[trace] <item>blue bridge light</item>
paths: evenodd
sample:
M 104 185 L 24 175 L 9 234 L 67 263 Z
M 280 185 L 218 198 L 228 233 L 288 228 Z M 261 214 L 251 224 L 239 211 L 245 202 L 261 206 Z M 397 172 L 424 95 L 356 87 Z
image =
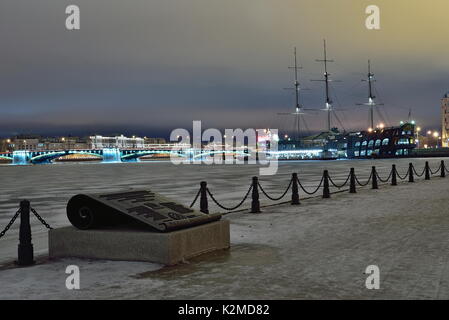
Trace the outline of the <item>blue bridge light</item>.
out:
M 103 151 L 103 162 L 112 163 L 117 162 L 121 162 L 121 157 L 120 150 L 116 148 L 104 148 Z
M 13 152 L 13 156 L 12 163 L 15 165 L 25 165 L 29 164 L 29 151 L 19 150 Z

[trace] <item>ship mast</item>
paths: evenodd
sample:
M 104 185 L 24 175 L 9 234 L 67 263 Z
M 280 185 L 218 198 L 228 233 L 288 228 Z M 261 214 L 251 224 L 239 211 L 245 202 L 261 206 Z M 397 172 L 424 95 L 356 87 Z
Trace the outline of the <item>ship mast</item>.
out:
M 368 61 L 368 70 L 367 79 L 365 79 L 361 80 L 364 81 L 368 82 L 368 102 L 364 104 L 357 104 L 360 105 L 365 105 L 370 107 L 370 117 L 369 115 L 370 121 L 370 129 L 374 129 L 374 107 L 378 105 L 383 105 L 375 103 L 374 99 L 376 98 L 373 93 L 373 82 L 375 82 L 374 75 L 371 71 L 371 63 L 369 59 Z
M 294 69 L 295 78 L 294 82 L 295 98 L 295 117 L 296 137 L 299 143 L 300 140 L 300 107 L 301 109 L 300 100 L 300 87 L 298 73 L 298 69 L 302 69 L 297 65 L 297 57 L 296 46 L 294 49 L 294 67 L 289 67 L 289 69 Z
M 324 79 L 320 80 L 310 80 L 313 81 L 320 81 L 325 82 L 325 109 L 322 109 L 327 112 L 327 131 L 330 132 L 331 130 L 331 113 L 333 110 L 332 101 L 330 97 L 330 92 L 329 83 L 332 81 L 329 76 L 330 76 L 327 69 L 327 63 L 330 62 L 334 62 L 334 60 L 331 60 L 327 59 L 327 55 L 326 40 L 324 40 L 324 59 L 316 60 L 318 62 L 323 62 L 324 66 Z
M 301 116 L 303 113 L 303 107 L 301 103 L 301 96 L 300 94 L 301 88 L 299 80 L 299 69 L 302 69 L 302 67 L 298 66 L 297 58 L 297 54 L 296 47 L 294 47 L 294 67 L 287 67 L 294 70 L 294 86 L 289 88 L 284 89 L 291 89 L 295 90 L 295 112 L 291 113 L 277 113 L 280 115 L 295 115 L 295 138 L 300 145 L 301 135 L 300 133 L 301 129 L 300 124 L 301 120 Z
M 374 75 L 375 74 L 371 73 L 371 64 L 369 59 L 368 61 L 368 83 L 369 91 L 368 102 L 370 106 L 370 118 L 371 128 L 374 129 L 374 100 L 375 96 L 373 96 L 372 89 L 372 83 Z

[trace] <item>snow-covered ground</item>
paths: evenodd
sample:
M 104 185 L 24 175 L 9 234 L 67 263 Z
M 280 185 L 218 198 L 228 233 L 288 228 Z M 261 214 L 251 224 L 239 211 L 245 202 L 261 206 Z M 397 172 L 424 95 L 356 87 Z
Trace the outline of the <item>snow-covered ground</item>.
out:
M 447 276 L 449 215 L 446 195 L 449 191 L 449 179 L 434 178 L 430 181 L 418 180 L 415 184 L 402 183 L 398 186 L 381 185 L 380 190 L 359 189 L 357 194 L 342 193 L 334 194 L 331 199 L 315 198 L 303 201 L 300 206 L 282 205 L 263 208 L 262 214 L 233 213 L 226 216 L 231 222 L 231 250 L 207 255 L 193 259 L 186 264 L 167 268 L 155 264 L 134 262 L 93 261 L 74 259 L 45 262 L 29 268 L 0 268 L 0 298 L 62 298 L 167 299 L 236 298 L 244 299 L 351 298 L 449 298 L 449 280 Z M 221 202 L 229 206 L 238 202 L 247 190 L 252 176 L 258 174 L 258 167 L 245 165 L 235 166 L 210 166 L 202 165 L 174 166 L 169 163 L 110 164 L 63 164 L 21 167 L 0 166 L 0 229 L 6 224 L 16 209 L 20 199 L 27 198 L 42 216 L 54 227 L 69 225 L 64 210 L 68 199 L 76 193 L 112 191 L 130 188 L 149 188 L 189 205 L 196 192 L 200 181 L 207 180 L 211 190 Z M 361 180 L 367 180 L 372 164 L 377 167 L 381 176 L 386 177 L 392 163 L 396 163 L 400 173 L 404 174 L 410 161 L 421 171 L 426 159 L 369 160 L 350 161 L 282 162 L 277 175 L 261 177 L 261 184 L 274 195 L 280 194 L 287 185 L 291 172 L 298 172 L 301 180 L 311 189 L 319 182 L 323 169 L 328 169 L 335 182 L 345 181 L 350 167 L 355 167 Z M 17 254 L 18 222 L 4 238 L 0 239 L 0 262 L 12 261 Z M 65 287 L 65 267 L 70 264 L 79 265 L 81 272 L 81 290 L 68 291 Z M 45 255 L 47 248 L 46 229 L 33 219 L 33 241 L 36 255 Z M 367 290 L 365 286 L 365 268 L 372 264 L 378 265 L 381 273 L 381 290 Z M 440 159 L 429 159 L 432 169 L 437 169 Z M 262 204 L 272 203 L 261 196 Z M 212 211 L 220 211 L 212 205 Z

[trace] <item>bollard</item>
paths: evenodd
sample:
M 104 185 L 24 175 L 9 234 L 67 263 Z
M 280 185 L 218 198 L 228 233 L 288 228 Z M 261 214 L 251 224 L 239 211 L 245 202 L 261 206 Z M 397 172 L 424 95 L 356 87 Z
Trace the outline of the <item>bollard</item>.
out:
M 257 178 L 256 176 L 252 178 L 252 198 L 251 209 L 251 213 L 260 213 L 260 206 L 258 188 L 258 176 Z
M 19 235 L 18 256 L 18 260 L 16 263 L 21 266 L 27 266 L 35 264 L 34 260 L 33 245 L 31 241 L 32 237 L 31 235 L 30 218 L 30 203 L 27 199 L 20 202 L 20 228 Z
M 374 166 L 372 166 L 372 189 L 378 189 L 378 185 L 377 176 L 376 167 Z
M 356 169 L 352 168 L 350 170 L 350 193 L 356 193 L 356 183 L 355 174 L 355 170 Z
M 441 169 L 440 176 L 441 178 L 445 178 L 446 174 L 445 169 L 446 171 L 445 166 L 444 160 L 441 160 Z
M 430 180 L 430 169 L 428 161 L 426 161 L 425 166 L 425 180 Z
M 298 186 L 298 182 L 297 173 L 292 173 L 292 193 L 291 204 L 294 205 L 299 205 L 300 203 L 299 199 Z
M 323 198 L 330 198 L 329 181 L 329 177 L 328 170 L 324 170 L 323 175 Z
M 396 166 L 394 163 L 392 166 L 392 179 L 391 184 L 392 186 L 396 186 L 397 184 L 397 175 Z
M 206 214 L 209 214 L 208 206 L 207 189 L 207 183 L 206 181 L 202 181 L 201 183 L 200 181 L 200 212 L 202 212 Z
M 408 172 L 409 176 L 409 182 L 413 183 L 414 181 L 414 175 L 413 164 L 411 163 L 409 163 L 409 168 Z

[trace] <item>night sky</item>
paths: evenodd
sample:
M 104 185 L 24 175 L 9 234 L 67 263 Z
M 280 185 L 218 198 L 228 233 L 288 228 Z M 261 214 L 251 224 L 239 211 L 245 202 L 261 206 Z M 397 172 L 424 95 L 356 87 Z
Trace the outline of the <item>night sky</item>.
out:
M 176 127 L 191 128 L 192 120 L 203 120 L 203 127 L 228 128 L 278 128 L 283 131 L 292 129 L 293 118 L 276 115 L 280 112 L 293 111 L 293 93 L 282 89 L 292 84 L 292 71 L 286 68 L 292 64 L 294 45 L 302 66 L 301 83 L 310 90 L 303 92 L 305 107 L 318 109 L 324 107 L 323 84 L 309 81 L 322 77 L 322 66 L 314 60 L 322 58 L 322 40 L 327 38 L 329 58 L 336 60 L 328 66 L 332 77 L 344 82 L 331 84 L 336 108 L 345 109 L 339 116 L 347 130 L 368 128 L 368 111 L 354 104 L 366 101 L 367 89 L 361 79 L 366 77 L 367 60 L 371 59 L 379 97 L 385 105 L 382 109 L 389 126 L 406 119 L 410 108 L 414 119 L 424 128 L 438 129 L 440 125 L 440 99 L 449 89 L 449 2 L 445 0 L 337 0 L 46 0 L 1 0 L 0 8 L 0 137 L 24 132 L 54 135 L 112 133 L 166 136 Z M 74 3 L 81 8 L 81 31 L 65 30 L 65 7 Z M 381 12 L 381 31 L 372 31 L 365 28 L 365 7 L 371 4 L 379 5 Z M 319 131 L 325 127 L 325 113 L 316 113 L 306 117 L 310 131 Z

